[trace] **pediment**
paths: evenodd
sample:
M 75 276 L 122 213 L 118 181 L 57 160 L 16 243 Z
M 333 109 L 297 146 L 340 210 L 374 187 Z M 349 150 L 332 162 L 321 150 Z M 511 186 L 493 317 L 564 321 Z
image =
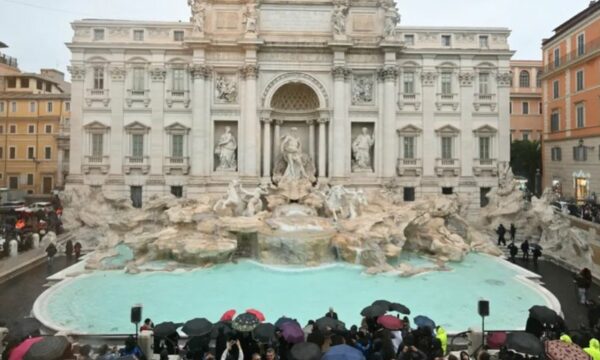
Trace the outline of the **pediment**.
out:
M 124 127 L 126 131 L 148 131 L 150 128 L 147 126 L 139 122 L 135 121 L 135 122 L 129 124 Z
M 460 133 L 460 129 L 459 129 L 449 124 L 435 130 L 436 133 L 441 134 L 449 134 L 456 135 Z
M 189 131 L 190 129 L 186 126 L 178 122 L 176 122 L 172 124 L 166 127 L 165 126 L 165 131 L 169 133 L 185 133 Z
M 88 130 L 105 130 L 110 129 L 110 127 L 98 121 L 95 121 L 88 124 L 84 125 L 84 129 Z
M 475 133 L 480 134 L 493 134 L 497 133 L 497 129 L 489 125 L 484 125 L 472 131 Z
M 405 135 L 409 134 L 413 135 L 416 134 L 420 134 L 422 131 L 422 129 L 414 125 L 410 124 L 411 125 L 407 125 L 397 130 L 397 133 L 400 135 Z

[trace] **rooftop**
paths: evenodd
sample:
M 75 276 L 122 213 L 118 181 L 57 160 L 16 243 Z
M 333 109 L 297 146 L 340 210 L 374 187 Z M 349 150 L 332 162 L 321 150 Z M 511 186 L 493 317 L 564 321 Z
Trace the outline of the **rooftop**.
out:
M 574 16 L 554 29 L 555 34 L 551 37 L 542 41 L 542 45 L 546 45 L 578 24 L 584 20 L 600 12 L 600 0 L 592 0 L 587 8 L 578 13 Z

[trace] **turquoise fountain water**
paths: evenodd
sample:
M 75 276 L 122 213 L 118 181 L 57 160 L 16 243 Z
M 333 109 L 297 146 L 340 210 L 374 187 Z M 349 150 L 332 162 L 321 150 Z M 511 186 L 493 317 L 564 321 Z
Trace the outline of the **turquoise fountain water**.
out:
M 155 323 L 166 321 L 183 322 L 195 317 L 205 317 L 213 321 L 218 320 L 222 313 L 232 308 L 242 312 L 249 308 L 260 309 L 271 322 L 284 315 L 298 318 L 302 323 L 323 316 L 331 305 L 348 325 L 360 323 L 360 310 L 379 298 L 406 304 L 412 311 L 411 317 L 422 314 L 429 316 L 451 331 L 457 332 L 481 324 L 476 311 L 477 301 L 484 298 L 491 301 L 491 316 L 486 320 L 489 329 L 515 329 L 524 327 L 528 310 L 532 305 L 549 303 L 548 297 L 530 282 L 517 279 L 520 270 L 489 256 L 470 254 L 463 263 L 453 264 L 451 272 L 435 272 L 409 278 L 387 275 L 368 276 L 362 273 L 363 269 L 356 266 L 338 264 L 314 269 L 280 268 L 268 267 L 251 262 L 221 265 L 208 269 L 177 273 L 154 272 L 132 275 L 117 271 L 100 272 L 79 277 L 53 287 L 39 298 L 34 308 L 35 315 L 52 328 L 67 329 L 76 333 L 113 334 L 131 332 L 132 326 L 129 322 L 129 311 L 132 304 L 143 303 L 143 317 L 151 317 Z M 422 262 L 412 257 L 408 262 Z

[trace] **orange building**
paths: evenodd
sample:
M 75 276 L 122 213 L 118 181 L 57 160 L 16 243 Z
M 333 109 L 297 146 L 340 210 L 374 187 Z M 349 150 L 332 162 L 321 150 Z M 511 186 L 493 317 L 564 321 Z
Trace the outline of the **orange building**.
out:
M 600 1 L 592 1 L 588 7 L 555 29 L 555 33 L 551 38 L 543 40 L 543 52 L 544 72 L 542 79 L 544 106 L 544 126 L 543 149 L 544 186 L 552 187 L 567 199 L 572 198 L 580 202 L 593 198 L 595 194 L 600 194 Z
M 511 71 L 513 75 L 510 110 L 511 114 L 511 141 L 520 140 L 541 140 L 543 131 L 543 105 L 542 98 L 541 77 L 543 65 L 541 61 L 519 60 L 511 61 Z
M 0 54 L 0 186 L 33 194 L 49 194 L 55 189 L 63 186 L 65 173 L 68 167 L 69 147 L 68 127 L 70 116 L 70 85 L 64 81 L 64 74 L 56 70 L 42 69 L 40 74 L 20 72 L 16 65 L 16 61 L 10 57 Z

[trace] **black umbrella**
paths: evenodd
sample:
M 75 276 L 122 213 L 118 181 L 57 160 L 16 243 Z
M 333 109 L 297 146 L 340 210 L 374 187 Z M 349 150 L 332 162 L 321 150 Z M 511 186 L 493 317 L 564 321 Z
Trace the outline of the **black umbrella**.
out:
M 306 343 L 301 343 L 294 345 L 291 349 L 290 354 L 292 360 L 321 360 L 321 352 L 320 347 L 313 343 L 309 343 L 305 342 Z
M 341 331 L 345 330 L 345 324 L 342 322 L 329 317 L 323 317 L 317 320 L 316 319 L 315 325 L 323 332 L 328 330 L 329 329 L 336 331 Z
M 393 311 L 401 313 L 406 315 L 410 315 L 410 311 L 409 308 L 402 304 L 398 303 L 391 303 L 389 307 L 389 311 Z
M 278 328 L 282 325 L 287 322 L 294 322 L 300 325 L 297 320 L 291 318 L 285 317 L 281 317 L 276 321 L 274 325 Z
M 11 338 L 20 340 L 27 338 L 31 336 L 39 334 L 40 329 L 42 326 L 41 322 L 34 318 L 25 318 L 14 322 L 9 328 L 9 334 Z
M 516 332 L 508 334 L 505 345 L 509 349 L 521 353 L 529 355 L 538 356 L 543 355 L 544 351 L 544 346 L 538 337 L 526 332 Z
M 223 333 L 226 337 L 227 336 L 233 333 L 235 331 L 233 331 L 231 322 L 227 321 L 219 321 L 213 325 L 211 333 L 211 338 L 215 338 L 219 336 L 219 333 Z
M 153 330 L 154 334 L 154 336 L 159 337 L 166 337 L 170 335 L 171 335 L 177 331 L 177 328 L 181 327 L 181 324 L 170 322 L 164 322 L 155 326 Z
M 253 330 L 258 326 L 260 322 L 258 318 L 254 314 L 248 313 L 244 313 L 237 316 L 232 323 L 232 326 L 234 330 L 242 332 L 249 332 Z
M 274 339 L 276 327 L 272 324 L 268 323 L 260 323 L 253 331 L 254 339 L 261 343 L 266 344 L 270 343 Z
M 360 314 L 365 317 L 369 318 L 373 318 L 378 317 L 385 314 L 387 312 L 387 308 L 384 307 L 380 305 L 372 305 L 363 309 Z
M 390 301 L 384 300 L 377 300 L 372 303 L 372 306 L 380 306 L 386 309 L 390 309 L 389 308 L 392 303 Z
M 42 340 L 32 345 L 25 355 L 23 360 L 55 360 L 62 359 L 65 352 L 68 348 L 70 344 L 66 337 L 60 336 L 56 336 L 54 337 L 46 337 Z
M 195 318 L 185 323 L 182 329 L 183 332 L 189 336 L 203 336 L 210 333 L 212 329 L 213 325 L 211 322 L 204 318 Z
M 529 311 L 530 317 L 538 321 L 543 324 L 554 324 L 560 321 L 560 316 L 553 310 L 545 306 L 536 305 L 530 308 Z

